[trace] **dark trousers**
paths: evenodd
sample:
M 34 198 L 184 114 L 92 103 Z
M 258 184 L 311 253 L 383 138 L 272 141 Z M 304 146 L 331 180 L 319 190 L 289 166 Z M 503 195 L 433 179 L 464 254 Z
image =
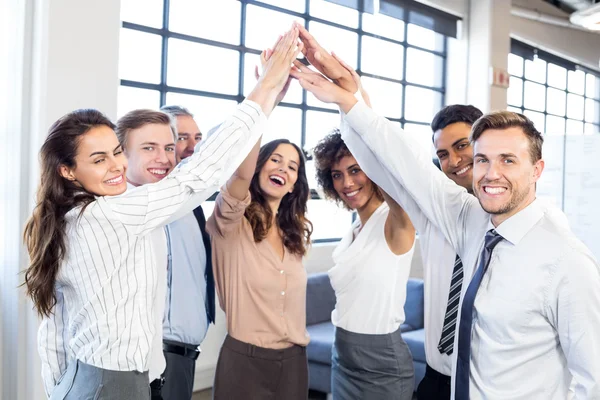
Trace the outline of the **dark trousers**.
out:
M 441 374 L 428 365 L 427 364 L 425 376 L 420 383 L 417 390 L 417 400 L 449 400 L 451 396 L 451 377 Z
M 308 367 L 305 347 L 295 345 L 289 348 L 279 350 L 263 348 L 239 341 L 227 335 L 220 352 L 216 372 L 213 390 L 213 400 L 283 400 L 306 400 L 308 396 Z
M 165 351 L 166 367 L 163 375 L 165 379 L 164 385 L 162 388 L 162 398 L 165 400 L 190 400 L 193 393 L 194 378 L 195 372 L 196 360 L 189 357 Z M 165 343 L 173 344 L 193 350 L 197 348 L 197 345 L 191 345 L 183 343 L 173 342 L 165 340 Z

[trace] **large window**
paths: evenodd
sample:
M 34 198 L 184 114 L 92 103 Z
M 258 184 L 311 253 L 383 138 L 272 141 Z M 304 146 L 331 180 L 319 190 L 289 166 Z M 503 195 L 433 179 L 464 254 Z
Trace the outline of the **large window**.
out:
M 513 40 L 508 62 L 508 71 L 511 76 L 508 92 L 508 109 L 525 114 L 532 120 L 540 131 L 547 134 L 571 135 L 592 134 L 600 133 L 600 74 L 584 68 L 568 61 Z
M 359 71 L 370 94 L 376 110 L 407 129 L 421 133 L 423 146 L 431 147 L 429 124 L 434 114 L 444 103 L 446 52 L 447 36 L 423 27 L 381 14 L 364 13 L 323 0 L 265 0 L 261 1 L 205 0 L 122 0 L 122 20 L 119 74 L 121 79 L 118 109 L 119 116 L 132 109 L 144 107 L 155 108 L 165 104 L 177 104 L 189 108 L 195 115 L 201 130 L 205 132 L 222 121 L 249 92 L 255 83 L 254 69 L 262 49 L 272 46 L 274 38 L 288 29 L 294 20 L 301 22 L 317 37 L 326 49 L 334 51 Z M 281 104 L 272 114 L 263 142 L 284 137 L 300 145 L 310 158 L 310 151 L 320 138 L 339 125 L 340 118 L 336 109 L 320 102 L 294 84 Z M 314 197 L 309 202 L 309 217 L 314 223 L 314 240 L 330 240 L 341 237 L 351 223 L 351 214 L 332 203 L 318 198 L 317 191 L 313 190 Z M 308 173 L 312 189 L 316 189 L 313 163 L 309 160 Z

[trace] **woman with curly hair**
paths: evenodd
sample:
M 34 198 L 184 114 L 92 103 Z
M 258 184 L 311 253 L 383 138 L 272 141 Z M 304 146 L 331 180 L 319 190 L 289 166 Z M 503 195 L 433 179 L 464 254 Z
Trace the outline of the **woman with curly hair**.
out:
M 217 196 L 214 213 L 207 222 L 207 231 L 211 234 L 214 273 L 219 301 L 227 317 L 227 335 L 220 352 L 213 390 L 214 399 L 306 399 L 308 394 L 308 368 L 305 348 L 310 339 L 306 331 L 306 295 L 307 275 L 302 263 L 313 227 L 306 217 L 309 190 L 303 154 L 299 148 L 285 139 L 268 142 L 260 150 L 257 145 Z
M 327 198 L 335 201 L 350 210 L 355 210 L 359 217 L 334 251 L 333 256 L 335 266 L 329 270 L 329 276 L 336 295 L 336 306 L 331 316 L 336 329 L 332 358 L 332 393 L 334 399 L 412 399 L 414 383 L 414 372 L 411 354 L 401 335 L 400 325 L 405 321 L 404 308 L 406 289 L 415 244 L 415 229 L 404 210 L 366 176 L 344 143 L 338 130 L 334 130 L 319 143 L 314 150 L 317 172 L 317 179 Z

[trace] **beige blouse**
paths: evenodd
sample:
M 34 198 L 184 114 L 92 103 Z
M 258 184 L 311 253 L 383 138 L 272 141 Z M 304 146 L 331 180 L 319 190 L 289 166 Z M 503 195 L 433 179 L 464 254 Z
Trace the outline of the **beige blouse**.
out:
M 245 209 L 250 203 L 250 193 L 243 201 L 233 198 L 223 186 L 216 200 L 214 212 L 207 222 L 207 230 L 212 238 L 212 253 L 215 282 L 221 307 L 226 312 L 228 333 L 236 339 L 262 347 L 276 349 L 286 348 L 294 344 L 305 346 L 309 343 L 309 336 L 306 330 L 306 297 L 307 275 L 302 263 L 302 257 L 292 254 L 285 248 L 282 261 L 266 239 L 256 244 L 250 224 L 244 216 Z

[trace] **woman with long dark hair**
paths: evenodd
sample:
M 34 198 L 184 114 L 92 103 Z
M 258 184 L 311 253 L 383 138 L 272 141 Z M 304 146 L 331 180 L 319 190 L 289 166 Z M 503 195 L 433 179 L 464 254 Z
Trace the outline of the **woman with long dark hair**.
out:
M 38 343 L 47 395 L 52 399 L 149 399 L 148 365 L 151 343 L 156 332 L 153 310 L 157 267 L 149 235 L 151 231 L 193 210 L 227 179 L 256 143 L 265 119 L 274 107 L 276 98 L 288 80 L 291 63 L 298 53 L 297 30 L 293 29 L 279 40 L 260 80 L 250 95 L 210 138 L 203 142 L 195 154 L 160 182 L 142 186 L 126 192 L 126 160 L 110 120 L 96 110 L 78 110 L 64 116 L 53 125 L 41 149 L 41 180 L 37 195 L 37 205 L 25 229 L 24 236 L 31 260 L 25 275 L 26 290 L 43 319 L 39 332 Z
M 214 399 L 267 399 L 306 400 L 308 393 L 308 369 L 305 349 L 309 339 L 306 329 L 306 292 L 307 276 L 301 260 L 306 253 L 312 231 L 312 225 L 306 217 L 309 188 L 305 167 L 305 160 L 299 147 L 282 138 L 268 143 L 259 149 L 257 145 L 223 188 L 217 198 L 215 209 L 207 224 L 212 240 L 215 281 L 221 306 L 226 313 L 228 333 L 220 352 L 213 390 Z

